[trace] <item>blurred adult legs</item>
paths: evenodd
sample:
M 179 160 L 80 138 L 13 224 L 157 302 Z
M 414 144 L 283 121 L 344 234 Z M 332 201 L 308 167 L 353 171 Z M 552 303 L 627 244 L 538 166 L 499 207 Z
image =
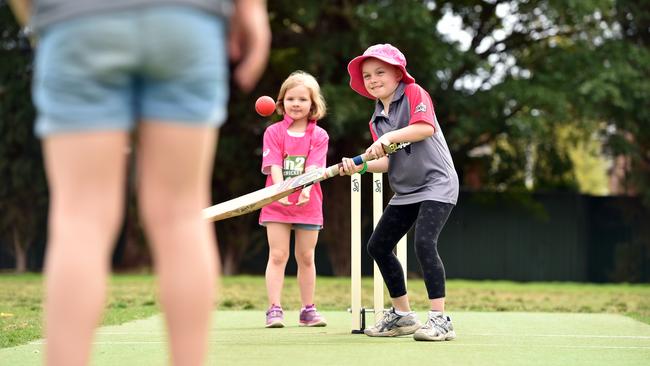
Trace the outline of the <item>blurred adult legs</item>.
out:
M 173 365 L 202 365 L 207 348 L 211 316 L 215 303 L 215 290 L 218 273 L 218 255 L 212 225 L 202 218 L 202 209 L 210 204 L 210 184 L 216 140 L 214 128 L 143 122 L 140 126 L 138 160 L 138 192 L 143 222 L 153 251 L 156 271 L 159 279 L 161 305 L 165 313 L 170 339 Z
M 88 364 L 94 329 L 100 321 L 105 299 L 106 280 L 110 267 L 110 254 L 120 226 L 123 209 L 125 180 L 126 152 L 128 138 L 126 132 L 86 132 L 46 137 L 43 142 L 50 193 L 49 235 L 45 268 L 45 286 L 46 290 L 45 311 L 46 361 L 47 365 L 59 365 L 72 366 Z

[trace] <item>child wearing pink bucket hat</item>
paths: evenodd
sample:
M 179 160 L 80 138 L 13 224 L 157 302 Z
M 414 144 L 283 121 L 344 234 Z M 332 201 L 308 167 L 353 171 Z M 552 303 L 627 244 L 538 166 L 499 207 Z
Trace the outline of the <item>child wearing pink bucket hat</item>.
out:
M 438 237 L 457 201 L 459 186 L 458 179 L 450 152 L 435 114 L 430 96 L 406 70 L 406 58 L 397 48 L 389 44 L 378 44 L 370 47 L 360 56 L 353 59 L 348 65 L 351 88 L 361 95 L 376 101 L 374 110 L 369 125 L 374 142 L 365 152 L 379 159 L 358 166 L 350 159 L 344 157 L 340 175 L 370 172 L 388 172 L 388 180 L 395 195 L 391 199 L 367 244 L 367 250 L 379 267 L 391 297 L 392 307 L 376 325 L 363 331 L 369 336 L 396 336 L 413 334 L 414 340 L 433 341 L 453 340 L 456 336 L 450 317 L 444 313 L 445 297 L 445 271 L 437 249 Z M 393 251 L 399 240 L 414 226 L 415 230 L 414 241 L 416 255 L 421 266 L 430 304 L 430 309 L 426 323 L 422 325 L 410 307 L 402 267 Z M 384 153 L 383 144 L 409 142 L 409 146 L 388 156 Z

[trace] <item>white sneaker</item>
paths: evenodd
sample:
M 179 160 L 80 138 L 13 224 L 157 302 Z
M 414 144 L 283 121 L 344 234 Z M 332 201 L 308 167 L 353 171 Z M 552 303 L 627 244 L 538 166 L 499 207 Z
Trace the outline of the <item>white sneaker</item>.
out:
M 414 312 L 407 315 L 399 315 L 396 313 L 394 307 L 391 310 L 385 313 L 383 319 L 378 322 L 375 326 L 364 330 L 365 334 L 372 337 L 391 337 L 403 335 L 408 335 L 412 334 L 421 327 L 421 324 Z
M 434 315 L 430 315 L 428 321 L 418 330 L 414 333 L 413 338 L 417 341 L 446 341 L 456 339 L 456 334 L 454 330 L 451 318 L 440 313 Z

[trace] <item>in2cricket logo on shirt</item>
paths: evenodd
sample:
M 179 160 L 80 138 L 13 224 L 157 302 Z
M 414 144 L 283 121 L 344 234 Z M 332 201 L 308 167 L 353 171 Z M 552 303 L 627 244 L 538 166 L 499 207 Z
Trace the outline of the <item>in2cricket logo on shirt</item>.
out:
M 305 167 L 306 160 L 306 156 L 295 156 L 289 155 L 284 158 L 283 176 L 285 180 L 303 174 Z
M 421 112 L 425 113 L 427 109 L 426 105 L 425 104 L 421 102 L 415 107 L 414 114 L 417 113 Z

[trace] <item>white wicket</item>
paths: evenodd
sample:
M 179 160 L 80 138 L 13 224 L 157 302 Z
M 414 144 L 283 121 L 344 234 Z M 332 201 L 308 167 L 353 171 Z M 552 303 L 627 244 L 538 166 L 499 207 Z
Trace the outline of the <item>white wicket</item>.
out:
M 365 312 L 374 312 L 375 322 L 382 318 L 385 310 L 383 278 L 376 263 L 373 263 L 373 310 L 365 309 L 361 303 L 361 181 L 361 175 L 355 173 L 351 178 L 351 293 L 352 333 L 363 333 L 365 326 Z M 373 173 L 372 189 L 373 195 L 373 228 L 376 227 L 383 212 L 383 177 L 381 173 Z M 407 272 L 407 236 L 405 235 L 399 242 L 396 248 L 396 254 L 402 266 L 405 276 Z
M 359 331 L 363 331 L 361 319 L 361 249 L 361 219 L 360 215 L 361 209 L 361 183 L 360 174 L 353 174 L 351 177 L 351 296 L 352 332 Z

